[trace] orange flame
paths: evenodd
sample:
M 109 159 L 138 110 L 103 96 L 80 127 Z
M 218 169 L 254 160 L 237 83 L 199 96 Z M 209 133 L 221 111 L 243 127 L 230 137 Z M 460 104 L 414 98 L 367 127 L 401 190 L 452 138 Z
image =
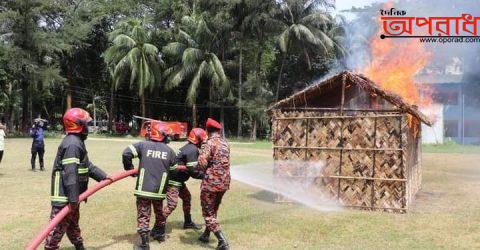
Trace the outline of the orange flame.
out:
M 425 107 L 432 103 L 431 92 L 423 90 L 421 95 L 419 87 L 415 82 L 415 75 L 418 73 L 429 63 L 431 56 L 417 39 L 379 39 L 382 32 L 382 24 L 379 16 L 377 22 L 379 25 L 379 30 L 374 38 L 373 36 L 370 44 L 371 56 L 371 62 L 362 70 L 362 73 L 378 84 L 385 90 L 395 93 L 402 97 L 407 104 Z M 414 121 L 413 117 L 409 116 L 408 122 L 413 131 L 415 137 L 418 133 L 417 125 L 418 121 Z M 390 8 L 391 4 L 386 4 L 386 8 Z M 422 90 L 426 89 L 422 85 Z
M 428 106 L 431 102 L 431 97 L 423 91 L 421 96 L 418 86 L 415 83 L 415 75 L 418 73 L 429 63 L 431 56 L 417 39 L 381 39 L 379 38 L 382 33 L 380 18 L 378 18 L 379 30 L 376 36 L 371 39 L 370 47 L 372 60 L 361 72 L 386 90 L 397 94 L 403 98 L 408 104 L 420 106 Z

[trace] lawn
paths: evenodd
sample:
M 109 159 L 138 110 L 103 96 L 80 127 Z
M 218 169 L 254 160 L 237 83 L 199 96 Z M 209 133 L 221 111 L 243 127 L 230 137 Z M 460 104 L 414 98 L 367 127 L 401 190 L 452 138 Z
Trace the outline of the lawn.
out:
M 423 155 L 423 188 L 409 214 L 396 214 L 350 210 L 331 212 L 321 212 L 296 204 L 274 204 L 272 194 L 234 181 L 230 190 L 226 195 L 219 214 L 220 223 L 233 249 L 398 249 L 414 248 L 423 249 L 439 248 L 452 249 L 480 248 L 480 154 L 451 153 L 426 148 Z M 29 172 L 30 139 L 7 139 L 4 159 L 0 166 L 0 249 L 22 249 L 41 229 L 47 222 L 50 209 L 49 197 L 51 166 L 59 139 L 46 139 L 46 158 L 47 172 Z M 81 206 L 81 226 L 86 246 L 90 249 L 131 249 L 136 239 L 135 200 L 133 194 L 135 178 L 128 178 L 98 193 Z M 121 152 L 133 139 L 90 138 L 87 142 L 90 158 L 96 164 L 109 173 L 121 171 Z M 196 240 L 202 231 L 181 230 L 182 211 L 178 208 L 169 219 L 167 232 L 170 236 L 165 243 L 152 243 L 152 249 L 189 249 L 214 248 L 216 241 L 212 241 L 209 245 L 201 244 Z M 235 142 L 232 146 L 232 166 L 244 163 L 270 161 L 272 153 L 268 143 L 262 142 L 254 144 Z M 196 221 L 203 223 L 200 213 L 198 180 L 187 183 L 193 195 L 193 216 Z M 65 236 L 61 246 L 73 249 Z M 172 143 L 173 148 L 178 148 L 183 143 Z

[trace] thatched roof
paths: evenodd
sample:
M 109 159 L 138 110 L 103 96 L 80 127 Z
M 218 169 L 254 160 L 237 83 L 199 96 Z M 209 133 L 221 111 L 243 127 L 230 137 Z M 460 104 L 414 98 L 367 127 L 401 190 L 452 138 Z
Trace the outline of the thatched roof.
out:
M 319 94 L 319 90 L 326 86 L 341 84 L 344 76 L 346 83 L 354 83 L 366 91 L 372 94 L 378 95 L 398 108 L 408 113 L 417 118 L 427 125 L 433 125 L 429 118 L 419 111 L 417 107 L 406 103 L 399 95 L 383 89 L 378 85 L 366 77 L 360 74 L 356 74 L 346 71 L 340 73 L 321 82 L 312 85 L 298 92 L 291 96 L 279 101 L 271 106 L 268 110 L 270 112 L 276 109 L 295 106 L 299 107 L 299 104 Z

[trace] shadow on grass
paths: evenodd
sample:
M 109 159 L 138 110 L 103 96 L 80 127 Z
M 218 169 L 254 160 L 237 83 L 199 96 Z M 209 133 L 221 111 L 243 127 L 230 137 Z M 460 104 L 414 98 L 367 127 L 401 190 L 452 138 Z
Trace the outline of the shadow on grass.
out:
M 131 244 L 132 246 L 139 243 L 138 241 L 137 243 L 138 235 L 135 233 L 128 233 L 130 234 L 126 234 L 112 237 L 113 241 L 113 242 L 106 244 L 94 247 L 86 247 L 89 249 L 95 250 L 99 249 L 103 249 L 111 246 L 120 242 L 127 242 Z M 73 248 L 67 248 L 70 249 L 75 249 Z
M 185 235 L 180 236 L 180 241 L 184 244 L 195 246 L 200 248 L 209 249 L 215 249 L 216 245 L 215 246 L 216 241 L 214 236 L 212 234 L 210 238 L 210 243 L 206 244 L 199 241 L 198 242 L 198 237 L 201 235 L 202 231 L 194 231 L 190 230 L 185 232 Z
M 252 194 L 248 194 L 248 197 L 252 198 L 269 203 L 275 203 L 275 200 L 277 196 L 276 194 L 269 191 L 262 190 L 262 191 L 257 192 Z
M 184 229 L 183 226 L 183 220 L 179 221 L 180 220 L 173 221 L 169 221 L 169 220 L 167 221 L 166 232 L 167 234 L 172 232 L 173 229 L 178 230 L 192 231 L 196 231 L 201 233 L 203 228 L 201 229 Z M 204 226 L 202 222 L 203 222 L 203 218 L 197 220 L 191 219 L 198 225 L 203 227 Z

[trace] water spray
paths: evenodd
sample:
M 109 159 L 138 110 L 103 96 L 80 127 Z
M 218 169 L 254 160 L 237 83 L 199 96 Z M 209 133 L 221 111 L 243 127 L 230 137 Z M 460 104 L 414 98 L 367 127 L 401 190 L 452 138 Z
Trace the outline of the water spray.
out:
M 321 162 L 289 161 L 276 161 L 272 162 L 247 164 L 232 166 L 231 171 L 232 178 L 236 180 L 254 187 L 262 189 L 279 195 L 289 200 L 294 201 L 320 211 L 337 211 L 341 208 L 334 198 L 329 196 L 326 190 L 322 190 L 317 184 L 320 176 L 325 165 Z

